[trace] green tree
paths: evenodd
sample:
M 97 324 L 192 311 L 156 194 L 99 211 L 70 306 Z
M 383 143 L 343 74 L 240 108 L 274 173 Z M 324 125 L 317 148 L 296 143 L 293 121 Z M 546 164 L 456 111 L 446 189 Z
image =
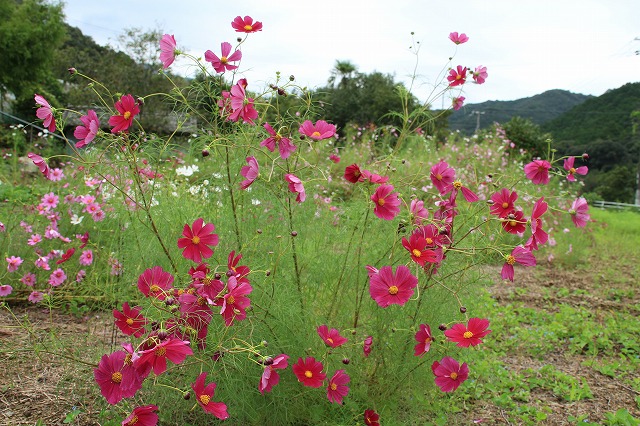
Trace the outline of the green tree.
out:
M 339 77 L 339 80 L 337 86 L 344 89 L 348 85 L 350 80 L 357 71 L 357 67 L 351 62 L 347 60 L 344 61 L 336 60 L 336 64 L 332 70 L 328 82 L 331 87 L 335 87 Z
M 526 150 L 528 158 L 545 156 L 547 145 L 546 140 L 552 136 L 543 132 L 539 126 L 534 123 L 529 119 L 516 116 L 503 125 L 505 131 L 506 137 L 516 145 L 516 149 L 521 149 Z
M 19 102 L 32 98 L 36 90 L 43 93 L 60 91 L 51 71 L 53 60 L 53 53 L 60 47 L 65 33 L 63 16 L 61 3 L 49 3 L 44 0 L 0 0 L 0 58 L 0 95 L 9 92 L 14 94 Z

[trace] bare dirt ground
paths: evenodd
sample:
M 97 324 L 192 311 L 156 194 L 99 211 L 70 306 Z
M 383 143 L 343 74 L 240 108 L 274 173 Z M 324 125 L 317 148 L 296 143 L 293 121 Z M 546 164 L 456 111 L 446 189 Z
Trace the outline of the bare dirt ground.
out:
M 100 425 L 99 413 L 105 406 L 92 379 L 92 365 L 100 354 L 114 349 L 114 342 L 124 339 L 114 329 L 111 313 L 92 314 L 81 318 L 49 311 L 33 306 L 12 306 L 12 313 L 5 309 L 0 309 L 0 407 L 0 425 L 35 425 L 39 419 L 42 425 Z M 596 314 L 623 309 L 637 317 L 639 313 L 632 305 L 640 306 L 640 296 L 633 278 L 615 283 L 626 296 L 611 301 L 609 284 L 600 282 L 597 275 L 544 267 L 533 270 L 520 268 L 514 285 L 497 284 L 491 288 L 492 297 L 507 310 L 512 303 L 521 302 L 527 306 L 537 308 L 553 306 L 561 303 L 587 307 Z M 635 399 L 640 393 L 616 380 L 583 365 L 587 355 L 565 353 L 561 347 L 542 360 L 523 354 L 508 354 L 509 369 L 518 372 L 551 364 L 564 373 L 586 379 L 594 397 L 573 402 L 564 401 L 549 391 L 539 388 L 533 390 L 529 406 L 548 407 L 552 410 L 542 424 L 555 425 L 569 424 L 567 417 L 587 414 L 590 422 L 603 422 L 604 413 L 624 408 L 636 417 L 640 417 Z M 482 400 L 467 408 L 466 414 L 458 420 L 460 424 L 514 424 L 502 409 Z M 560 298 L 548 290 L 559 287 L 569 288 L 569 295 Z M 60 354 L 61 347 L 69 348 L 69 342 L 73 342 L 74 352 Z M 34 343 L 44 343 L 46 349 L 33 352 Z M 640 372 L 636 371 L 632 376 L 640 380 Z M 75 418 L 71 417 L 74 410 L 79 413 Z M 74 360 L 86 360 L 86 364 Z M 56 343 L 65 341 L 64 346 Z

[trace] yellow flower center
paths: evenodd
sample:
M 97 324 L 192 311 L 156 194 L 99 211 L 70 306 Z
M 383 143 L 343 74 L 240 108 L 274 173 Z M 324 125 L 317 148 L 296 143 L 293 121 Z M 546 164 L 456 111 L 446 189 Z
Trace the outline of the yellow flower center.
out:
M 235 298 L 233 296 L 229 296 L 227 299 L 227 304 L 234 304 L 235 302 Z
M 282 139 L 282 136 L 278 134 L 277 133 L 274 137 L 275 141 L 278 142 Z
M 463 336 L 465 339 L 469 339 L 473 337 L 473 333 L 470 331 L 466 331 L 463 335 Z
M 133 325 L 134 321 L 132 320 L 134 319 L 128 318 L 127 317 L 126 322 L 129 326 Z
M 226 56 L 222 56 L 220 59 L 220 62 L 223 64 L 227 64 L 228 62 L 228 58 Z
M 432 245 L 434 243 L 433 239 L 429 238 L 426 238 L 426 241 L 428 245 Z
M 130 111 L 126 111 L 123 115 L 123 116 L 125 120 L 129 120 L 131 116 L 131 112 Z
M 502 208 L 506 209 L 509 205 L 509 203 L 505 202 L 502 203 Z
M 124 365 L 132 365 L 132 355 L 131 353 L 127 353 L 124 360 Z
M 306 378 L 311 378 L 313 377 L 313 373 L 309 370 L 306 370 L 304 374 Z
M 516 260 L 514 256 L 512 255 L 507 255 L 506 258 L 506 263 L 510 265 L 514 265 L 516 262 Z
M 421 257 L 422 253 L 421 251 L 417 249 L 413 249 L 412 252 L 413 256 L 418 257 L 418 258 Z
M 515 220 L 511 220 L 508 222 L 509 226 L 513 227 L 517 226 L 518 222 Z
M 449 377 L 453 380 L 456 380 L 458 376 L 459 375 L 455 372 L 452 372 Z
M 431 343 L 432 342 L 432 338 L 430 337 L 426 337 L 424 343 L 427 344 Z
M 381 198 L 379 199 L 378 199 L 377 203 L 381 206 L 383 206 L 385 204 L 385 200 Z
M 166 348 L 162 347 L 159 347 L 155 349 L 155 355 L 159 357 L 162 357 L 166 355 Z
M 321 137 L 321 135 L 318 131 L 314 131 L 311 136 L 314 137 Z
M 437 180 L 441 181 L 443 178 L 444 177 L 440 174 L 436 174 L 436 176 L 435 176 Z
M 330 387 L 332 391 L 336 391 L 338 387 L 335 383 L 331 383 L 330 386 Z
M 462 188 L 462 183 L 459 181 L 455 181 L 453 184 L 453 185 L 456 190 L 460 190 L 461 186 Z
M 207 305 L 207 300 L 203 297 L 199 296 L 201 297 L 198 297 L 197 302 L 198 305 L 203 306 Z
M 391 295 L 395 295 L 397 294 L 399 290 L 397 286 L 394 285 L 390 287 L 389 286 L 388 293 Z
M 211 396 L 204 394 L 202 395 L 200 395 L 199 400 L 200 400 L 202 404 L 206 406 L 210 401 L 211 400 Z
M 327 342 L 331 344 L 335 343 L 334 342 L 332 338 L 327 338 Z
M 112 382 L 117 384 L 121 383 L 123 377 L 121 372 L 117 371 L 119 372 L 116 372 L 112 373 L 111 380 Z
M 152 284 L 150 287 L 150 292 L 153 293 L 157 293 L 161 292 L 161 288 L 157 285 L 156 284 Z
M 253 29 L 254 28 L 250 25 L 245 25 L 244 28 L 245 31 L 252 31 Z
M 199 244 L 200 240 L 199 236 L 193 236 L 192 239 L 192 243 L 195 244 Z
M 576 173 L 576 169 L 572 167 L 571 169 L 570 167 L 569 174 L 573 174 Z
M 132 426 L 138 423 L 139 419 L 135 414 L 130 421 L 127 423 L 127 426 Z

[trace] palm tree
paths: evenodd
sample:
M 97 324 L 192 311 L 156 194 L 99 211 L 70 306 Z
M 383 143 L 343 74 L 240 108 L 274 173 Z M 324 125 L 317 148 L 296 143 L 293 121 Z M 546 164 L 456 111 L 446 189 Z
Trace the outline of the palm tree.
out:
M 351 62 L 347 60 L 343 61 L 337 59 L 334 67 L 331 71 L 331 75 L 328 82 L 332 87 L 335 87 L 335 84 L 338 77 L 340 77 L 340 81 L 338 84 L 338 88 L 343 88 L 347 86 L 350 79 L 357 70 L 357 67 Z

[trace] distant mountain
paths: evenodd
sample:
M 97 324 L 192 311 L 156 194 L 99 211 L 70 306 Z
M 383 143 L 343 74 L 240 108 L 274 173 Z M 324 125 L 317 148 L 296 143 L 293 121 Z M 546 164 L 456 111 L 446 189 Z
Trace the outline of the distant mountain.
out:
M 458 111 L 453 111 L 449 119 L 449 127 L 453 130 L 459 130 L 463 133 L 469 135 L 475 133 L 479 116 L 480 128 L 488 127 L 495 122 L 504 123 L 508 121 L 514 116 L 518 116 L 529 119 L 536 124 L 540 125 L 555 118 L 592 97 L 588 95 L 578 94 L 563 90 L 556 89 L 547 91 L 541 94 L 512 101 L 488 101 L 476 104 L 468 104 Z

